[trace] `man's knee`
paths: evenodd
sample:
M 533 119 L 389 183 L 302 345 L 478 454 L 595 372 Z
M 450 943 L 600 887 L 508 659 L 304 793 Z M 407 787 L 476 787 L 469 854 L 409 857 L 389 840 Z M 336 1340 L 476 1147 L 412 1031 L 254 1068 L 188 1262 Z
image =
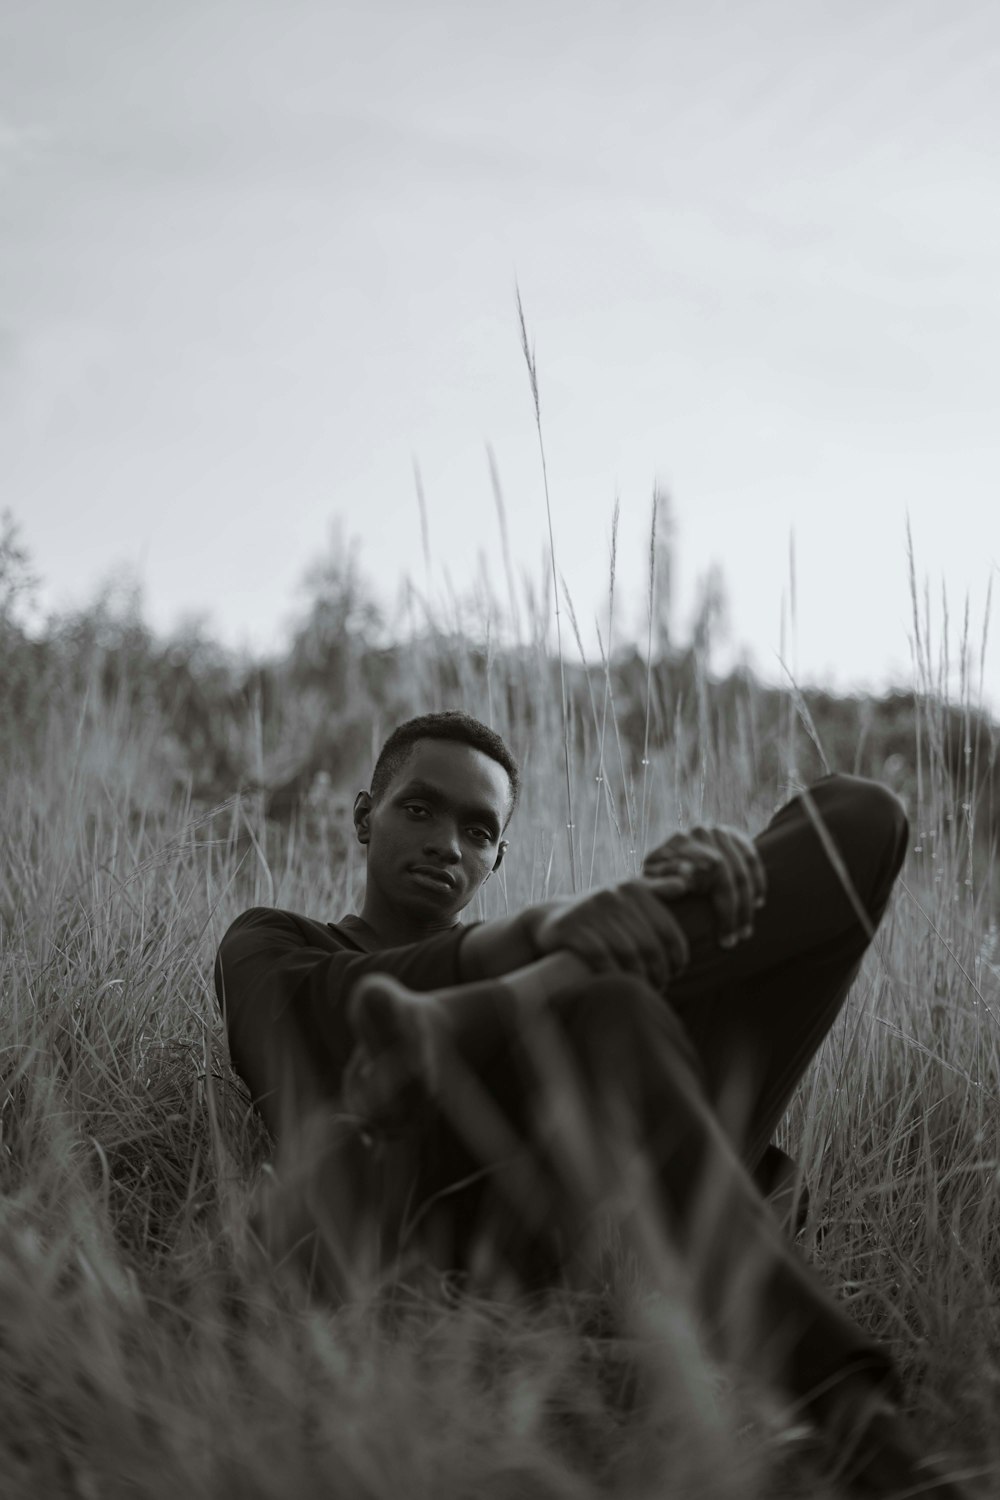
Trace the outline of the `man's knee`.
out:
M 902 802 L 890 788 L 872 779 L 841 773 L 834 773 L 813 784 L 808 790 L 823 818 L 833 832 L 852 844 L 856 842 L 870 849 L 888 849 L 894 858 L 893 874 L 897 873 L 904 859 L 909 833 L 908 818 Z

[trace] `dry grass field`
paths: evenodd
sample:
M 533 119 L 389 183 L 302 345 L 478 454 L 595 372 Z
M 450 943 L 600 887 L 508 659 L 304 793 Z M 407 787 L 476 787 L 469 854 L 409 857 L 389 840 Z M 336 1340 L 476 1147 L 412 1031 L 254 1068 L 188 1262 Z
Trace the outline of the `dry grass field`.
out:
M 51 701 L 31 755 L 13 756 L 0 795 L 3 1010 L 0 1016 L 0 1491 L 4 1496 L 157 1497 L 469 1497 L 808 1497 L 836 1494 L 798 1443 L 795 1425 L 738 1370 L 716 1368 L 703 1352 L 666 1247 L 652 1284 L 622 1259 L 604 1297 L 633 1331 L 630 1342 L 600 1337 L 601 1309 L 563 1297 L 529 1310 L 385 1287 L 345 1308 L 322 1308 L 256 1260 L 246 1229 L 251 1193 L 269 1146 L 228 1066 L 210 978 L 215 948 L 229 921 L 247 905 L 272 903 L 330 919 L 356 907 L 364 873 L 336 797 L 279 827 L 251 795 L 209 809 L 178 789 L 164 750 L 169 726 L 153 712 L 103 703 L 96 691 Z M 1000 1495 L 1000 955 L 996 871 L 974 835 L 973 761 L 964 794 L 940 763 L 928 642 L 924 641 L 920 804 L 910 807 L 914 841 L 893 904 L 841 1017 L 800 1087 L 777 1138 L 797 1159 L 811 1199 L 800 1248 L 862 1325 L 893 1348 L 925 1446 Z M 710 696 L 671 708 L 676 734 L 631 781 L 617 742 L 614 705 L 595 678 L 592 723 L 579 726 L 565 755 L 561 716 L 541 670 L 502 681 L 500 659 L 458 663 L 461 693 L 442 702 L 433 646 L 413 646 L 414 708 L 460 706 L 494 724 L 523 757 L 525 789 L 505 867 L 469 915 L 492 915 L 571 888 L 566 781 L 573 798 L 575 877 L 582 889 L 632 874 L 648 839 L 703 818 L 759 828 L 796 783 L 796 750 L 809 728 L 790 715 L 780 783 L 761 785 L 744 737 L 725 743 L 712 720 Z

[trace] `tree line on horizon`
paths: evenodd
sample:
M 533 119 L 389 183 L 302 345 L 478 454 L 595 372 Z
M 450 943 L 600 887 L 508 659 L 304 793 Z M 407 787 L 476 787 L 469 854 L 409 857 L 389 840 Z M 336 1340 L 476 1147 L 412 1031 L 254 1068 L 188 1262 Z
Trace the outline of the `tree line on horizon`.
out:
M 395 723 L 424 711 L 487 704 L 491 722 L 522 761 L 539 735 L 568 737 L 574 762 L 590 769 L 614 735 L 616 759 L 628 781 L 665 748 L 711 776 L 718 748 L 738 744 L 761 782 L 810 780 L 832 769 L 885 780 L 912 807 L 919 797 L 921 779 L 937 775 L 951 784 L 987 852 L 1000 836 L 1000 771 L 996 722 L 979 707 L 949 701 L 928 682 L 873 695 L 840 695 L 807 686 L 771 687 L 760 682 L 746 665 L 721 676 L 709 671 L 712 630 L 726 607 L 720 575 L 707 579 L 693 626 L 684 641 L 671 637 L 661 612 L 644 653 L 631 641 L 597 664 L 572 657 L 564 636 L 562 672 L 550 638 L 550 601 L 529 592 L 527 638 L 511 648 L 427 618 L 406 640 L 387 639 L 385 619 L 358 568 L 353 548 L 333 549 L 313 567 L 302 588 L 300 616 L 284 650 L 252 661 L 225 650 L 197 623 L 160 639 L 143 619 L 140 591 L 107 588 L 84 608 L 49 616 L 40 630 L 29 631 L 22 616 L 34 582 L 30 561 L 8 516 L 0 534 L 0 762 L 37 754 L 55 704 L 89 714 L 116 712 L 158 720 L 165 730 L 159 747 L 171 780 L 199 804 L 217 803 L 240 791 L 261 796 L 267 816 L 284 822 L 298 815 L 318 784 L 346 796 L 365 783 L 378 748 Z

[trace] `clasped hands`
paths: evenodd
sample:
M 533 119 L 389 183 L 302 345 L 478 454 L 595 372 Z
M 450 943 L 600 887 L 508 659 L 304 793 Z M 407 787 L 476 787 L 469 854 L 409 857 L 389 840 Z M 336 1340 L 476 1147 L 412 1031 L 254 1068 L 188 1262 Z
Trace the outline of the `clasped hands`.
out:
M 688 965 L 690 954 L 686 936 L 670 905 L 689 893 L 706 895 L 713 905 L 719 944 L 727 949 L 752 936 L 755 913 L 766 903 L 767 883 L 763 863 L 753 841 L 742 831 L 723 826 L 698 828 L 672 836 L 645 856 L 640 877 L 605 887 L 547 910 L 534 933 L 536 945 L 543 955 L 563 949 L 576 953 L 595 974 L 626 970 L 645 978 L 661 992 Z

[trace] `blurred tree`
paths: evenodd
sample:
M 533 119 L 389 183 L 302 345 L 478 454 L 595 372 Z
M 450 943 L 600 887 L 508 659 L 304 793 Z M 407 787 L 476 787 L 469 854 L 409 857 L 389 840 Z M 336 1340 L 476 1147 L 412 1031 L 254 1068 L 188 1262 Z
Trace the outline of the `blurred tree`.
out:
M 204 618 L 192 615 L 180 623 L 165 643 L 157 648 L 149 667 L 154 676 L 157 700 L 182 751 L 188 768 L 193 796 L 213 800 L 230 794 L 247 779 L 241 722 L 245 712 L 237 691 L 235 668 L 224 650 L 209 636 Z
M 728 599 L 723 572 L 719 564 L 714 561 L 698 581 L 691 636 L 692 647 L 703 663 L 705 670 L 709 670 L 713 647 L 718 641 L 726 638 L 729 627 Z
M 38 580 L 32 569 L 29 554 L 19 539 L 19 529 L 10 511 L 6 508 L 0 515 L 0 627 L 6 628 L 19 624 L 18 616 L 26 603 L 30 608 L 34 603 Z
M 261 769 L 269 790 L 268 815 L 280 818 L 291 816 L 310 791 L 317 776 L 324 775 L 336 787 L 355 774 L 368 755 L 378 704 L 373 701 L 373 688 L 392 682 L 392 664 L 379 648 L 385 620 L 358 565 L 359 538 L 346 539 L 339 517 L 332 525 L 327 550 L 312 563 L 302 582 L 299 622 L 294 626 L 288 659 L 278 667 L 271 695 L 282 725 L 280 753 Z
M 30 639 L 24 627 L 24 616 L 34 605 L 37 582 L 27 550 L 21 543 L 17 524 L 8 509 L 0 517 L 0 748 L 5 762 L 15 748 L 30 755 L 36 731 L 44 718 L 51 655 L 46 641 Z
M 343 705 L 358 692 L 358 666 L 363 652 L 375 643 L 384 628 L 383 614 L 372 598 L 358 563 L 359 538 L 344 539 L 341 521 L 334 521 L 326 553 L 316 559 L 305 575 L 302 587 L 304 613 L 293 634 L 288 669 L 291 680 L 299 687 L 315 687 Z

